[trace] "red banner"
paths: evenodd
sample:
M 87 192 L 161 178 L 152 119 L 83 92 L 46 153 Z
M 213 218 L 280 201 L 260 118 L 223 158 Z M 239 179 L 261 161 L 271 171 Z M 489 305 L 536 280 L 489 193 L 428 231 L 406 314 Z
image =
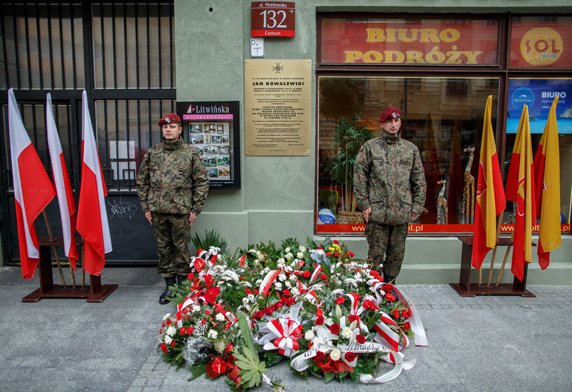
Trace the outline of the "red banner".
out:
M 510 47 L 510 66 L 515 67 L 538 68 L 563 68 L 568 69 L 572 68 L 572 17 L 537 16 L 539 17 L 515 17 L 512 21 L 512 25 Z
M 455 233 L 472 233 L 473 229 L 473 224 L 410 224 L 408 228 L 409 233 L 437 233 L 435 234 L 447 233 L 450 235 L 455 235 Z M 318 224 L 316 227 L 316 234 L 361 234 L 365 232 L 365 224 Z M 514 230 L 514 224 L 501 224 L 500 233 L 505 234 L 511 234 Z M 561 224 L 561 233 L 566 234 L 571 234 L 571 224 Z M 538 233 L 540 226 L 537 224 L 532 226 L 533 233 Z
M 321 23 L 320 52 L 320 62 L 335 64 L 408 64 L 453 66 L 454 65 L 498 65 L 498 50 L 499 22 L 494 19 L 463 20 L 457 19 L 400 19 L 392 20 L 336 18 L 323 18 Z

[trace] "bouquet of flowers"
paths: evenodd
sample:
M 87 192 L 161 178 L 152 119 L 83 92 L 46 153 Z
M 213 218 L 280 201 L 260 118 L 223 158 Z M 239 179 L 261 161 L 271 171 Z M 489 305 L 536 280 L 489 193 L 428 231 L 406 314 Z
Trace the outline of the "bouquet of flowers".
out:
M 221 254 L 219 249 L 200 250 L 191 263 L 192 270 L 187 280 L 178 286 L 173 301 L 176 305 L 175 315 L 165 315 L 160 331 L 160 348 L 166 361 L 177 366 L 189 365 L 193 378 L 204 374 L 211 379 L 225 375 L 232 389 L 245 390 L 266 383 L 278 390 L 282 386 L 266 377 L 266 368 L 287 359 L 291 367 L 301 377 L 316 376 L 328 381 L 348 378 L 361 383 L 378 383 L 390 381 L 414 365 L 414 361 L 404 361 L 403 351 L 409 346 L 412 338 L 419 340 L 417 344 L 426 345 L 422 324 L 414 307 L 395 285 L 384 283 L 382 277 L 365 262 L 355 259 L 355 255 L 337 240 L 329 240 L 322 244 L 311 243 L 303 247 L 296 240 L 288 239 L 279 247 L 272 243 L 255 245 L 241 251 L 238 260 Z M 378 378 L 374 376 L 381 362 L 393 363 L 393 369 Z

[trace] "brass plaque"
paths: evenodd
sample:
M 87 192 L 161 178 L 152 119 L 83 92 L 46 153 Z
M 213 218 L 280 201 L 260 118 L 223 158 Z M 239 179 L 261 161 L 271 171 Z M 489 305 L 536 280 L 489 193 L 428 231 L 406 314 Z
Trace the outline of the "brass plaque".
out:
M 247 155 L 269 156 L 282 155 L 286 156 L 295 155 L 311 155 L 311 60 L 276 60 L 258 59 L 256 60 L 245 60 L 245 122 L 246 126 L 245 141 Z

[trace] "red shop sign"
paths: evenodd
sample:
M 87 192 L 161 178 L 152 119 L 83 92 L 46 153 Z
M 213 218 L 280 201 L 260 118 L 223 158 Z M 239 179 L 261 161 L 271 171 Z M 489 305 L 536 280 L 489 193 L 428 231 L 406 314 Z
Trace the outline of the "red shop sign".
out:
M 432 65 L 454 66 L 463 65 L 498 65 L 498 48 L 499 22 L 494 19 L 465 20 L 461 19 L 386 19 L 382 20 L 366 18 L 357 19 L 347 18 L 323 18 L 321 25 L 320 63 L 332 64 L 381 65 L 385 64 Z
M 270 2 L 251 2 L 251 37 L 295 37 L 295 2 Z

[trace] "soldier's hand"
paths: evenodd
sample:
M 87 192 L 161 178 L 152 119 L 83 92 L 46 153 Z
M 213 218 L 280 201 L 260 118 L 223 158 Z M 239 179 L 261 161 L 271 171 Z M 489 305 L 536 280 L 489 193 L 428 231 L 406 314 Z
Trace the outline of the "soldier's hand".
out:
M 189 222 L 191 226 L 193 224 L 197 217 L 194 212 L 191 212 L 189 216 Z
M 419 214 L 415 212 L 411 212 L 410 217 L 410 222 L 414 222 L 415 221 L 419 218 Z
M 369 216 L 371 215 L 371 207 L 370 207 L 363 211 L 363 214 L 364 220 L 367 224 L 369 220 Z
M 146 211 L 144 215 L 146 219 L 147 219 L 150 224 L 152 224 L 152 215 L 150 211 Z

